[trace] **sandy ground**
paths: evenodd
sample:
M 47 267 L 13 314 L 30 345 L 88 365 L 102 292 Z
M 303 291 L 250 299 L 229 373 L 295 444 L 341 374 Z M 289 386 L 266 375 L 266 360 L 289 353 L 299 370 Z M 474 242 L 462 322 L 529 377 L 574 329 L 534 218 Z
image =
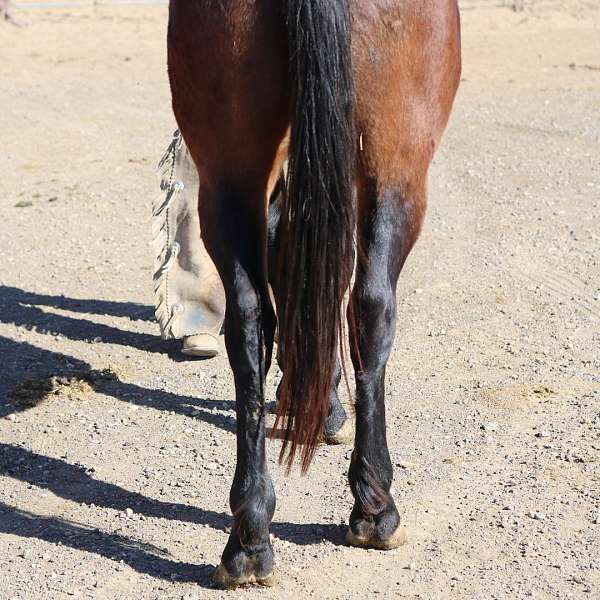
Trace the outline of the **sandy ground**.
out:
M 273 532 L 281 582 L 275 589 L 234 591 L 232 598 L 400 598 L 443 599 L 600 598 L 600 56 L 600 17 L 595 1 L 540 1 L 518 12 L 483 1 L 464 3 L 464 79 L 449 130 L 431 173 L 430 211 L 423 235 L 407 265 L 399 287 L 399 328 L 387 388 L 391 455 L 396 466 L 395 496 L 410 533 L 410 544 L 389 554 L 343 547 L 343 532 L 353 502 L 346 482 L 350 448 L 322 448 L 308 477 L 286 477 L 276 464 L 277 442 L 269 443 L 278 500 Z M 174 127 L 165 72 L 165 8 L 135 8 L 21 13 L 26 29 L 0 25 L 0 361 L 0 599 L 185 599 L 221 597 L 210 586 L 210 576 L 228 536 L 228 490 L 234 466 L 233 387 L 225 356 L 205 363 L 180 361 L 176 344 L 162 342 L 152 321 L 150 205 L 155 193 L 155 165 Z M 50 389 L 43 402 L 31 402 L 40 381 Z M 268 393 L 272 400 L 276 378 L 271 375 Z

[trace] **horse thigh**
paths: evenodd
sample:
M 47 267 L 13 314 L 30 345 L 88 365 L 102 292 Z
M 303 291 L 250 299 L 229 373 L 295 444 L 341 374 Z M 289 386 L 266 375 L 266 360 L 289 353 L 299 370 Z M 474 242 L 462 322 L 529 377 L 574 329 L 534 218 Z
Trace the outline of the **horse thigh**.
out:
M 174 114 L 198 169 L 200 180 L 206 183 L 230 184 L 232 179 L 241 184 L 258 179 L 268 181 L 278 157 L 278 151 L 288 125 L 287 46 L 284 20 L 279 10 L 274 10 L 271 2 L 260 0 L 250 3 L 240 0 L 230 0 L 225 8 L 216 3 L 171 0 L 170 7 L 168 45 L 168 62 Z

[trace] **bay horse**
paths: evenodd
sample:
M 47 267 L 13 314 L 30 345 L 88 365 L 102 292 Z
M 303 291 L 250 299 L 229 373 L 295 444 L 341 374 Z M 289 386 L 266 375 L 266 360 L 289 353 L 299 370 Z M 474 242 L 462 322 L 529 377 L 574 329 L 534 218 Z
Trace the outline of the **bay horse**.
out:
M 203 240 L 222 280 L 226 296 L 225 341 L 236 389 L 237 463 L 230 495 L 233 528 L 213 580 L 218 587 L 231 588 L 250 583 L 272 585 L 275 563 L 268 530 L 275 511 L 275 494 L 265 455 L 265 378 L 270 365 L 277 324 L 282 374 L 277 409 L 284 435 L 280 458 L 290 469 L 297 454 L 305 473 L 324 432 L 332 389 L 339 379 L 338 352 L 346 322 L 356 383 L 354 447 L 348 477 L 355 502 L 349 519 L 348 544 L 386 550 L 403 543 L 405 536 L 390 490 L 393 474 L 386 438 L 384 391 L 386 366 L 395 336 L 397 279 L 420 231 L 425 211 L 428 168 L 447 123 L 460 78 L 460 21 L 456 0 L 170 0 L 168 28 L 168 68 L 174 114 L 200 176 L 198 208 Z M 268 243 L 269 200 L 277 185 L 284 186 L 275 221 L 274 243 Z M 346 318 L 342 306 L 354 272 Z

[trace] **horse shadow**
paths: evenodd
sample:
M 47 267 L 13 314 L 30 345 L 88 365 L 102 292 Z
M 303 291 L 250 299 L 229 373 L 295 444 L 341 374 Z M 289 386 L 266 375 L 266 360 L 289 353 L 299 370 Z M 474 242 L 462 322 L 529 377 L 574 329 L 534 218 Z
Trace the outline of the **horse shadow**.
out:
M 176 394 L 162 390 L 151 389 L 135 384 L 121 381 L 116 376 L 94 369 L 86 362 L 68 355 L 43 349 L 26 342 L 18 342 L 0 335 L 0 359 L 5 375 L 0 382 L 0 418 L 12 413 L 24 411 L 32 407 L 32 403 L 20 404 L 15 401 L 15 389 L 25 381 L 36 380 L 42 385 L 44 380 L 56 377 L 80 379 L 90 384 L 95 391 L 125 402 L 164 411 L 172 411 L 182 415 L 200 420 L 231 433 L 235 433 L 236 428 L 235 419 L 231 414 L 234 409 L 234 403 L 230 401 L 221 401 Z
M 97 479 L 82 465 L 69 463 L 63 460 L 36 453 L 26 448 L 10 444 L 0 443 L 0 474 L 49 491 L 61 498 L 81 504 L 93 504 L 97 506 L 122 512 L 130 508 L 137 514 L 150 518 L 171 519 L 201 525 L 205 525 L 223 532 L 230 525 L 228 514 L 205 510 L 184 504 L 175 503 L 149 498 L 140 493 L 127 490 L 117 485 Z
M 205 587 L 211 587 L 212 566 L 207 564 L 192 564 L 173 560 L 167 551 L 145 542 L 114 533 L 109 533 L 56 517 L 41 516 L 0 502 L 0 532 L 24 538 L 35 538 L 52 544 L 65 546 L 95 554 L 111 560 L 122 561 L 137 572 L 159 578 L 187 582 L 193 582 Z
M 14 325 L 46 334 L 63 336 L 73 341 L 98 342 L 126 346 L 149 352 L 165 353 L 176 356 L 178 345 L 177 341 L 166 341 L 155 335 L 121 329 L 82 318 L 66 316 L 44 311 L 44 307 L 86 314 L 93 314 L 127 318 L 133 321 L 153 321 L 152 307 L 137 303 L 87 299 L 75 299 L 62 296 L 33 293 L 15 287 L 0 285 L 0 322 Z
M 94 314 L 128 318 L 132 320 L 152 321 L 154 317 L 152 307 L 140 303 L 93 299 L 79 299 L 69 298 L 62 295 L 53 295 L 30 292 L 11 286 L 0 285 L 0 302 L 14 306 L 17 304 L 42 306 L 74 312 L 88 314 Z M 4 320 L 4 314 L 0 317 Z
M 161 410 L 173 411 L 234 433 L 237 427 L 234 416 L 215 413 L 214 409 L 233 412 L 233 402 L 204 399 L 178 395 L 158 390 L 152 390 L 112 378 L 90 367 L 85 361 L 63 354 L 42 349 L 26 342 L 19 342 L 0 336 L 0 360 L 7 374 L 0 382 L 0 418 L 30 408 L 14 404 L 12 397 L 14 385 L 27 377 L 64 376 L 82 377 L 91 382 L 96 391 L 126 402 Z M 0 443 L 0 474 L 19 479 L 39 487 L 45 487 L 57 495 L 75 501 L 120 510 L 130 508 L 149 517 L 170 518 L 206 525 L 221 530 L 228 526 L 229 518 L 226 514 L 203 510 L 181 504 L 165 503 L 93 478 L 87 472 L 85 468 L 56 459 L 35 454 L 22 448 Z M 278 537 L 300 545 L 314 544 L 324 539 L 341 540 L 341 528 L 333 525 L 280 523 L 273 523 L 272 531 Z
M 130 508 L 137 514 L 150 518 L 168 519 L 205 526 L 225 533 L 231 524 L 231 518 L 228 514 L 179 503 L 161 501 L 98 479 L 83 465 L 69 463 L 63 460 L 36 453 L 26 448 L 10 444 L 0 443 L 0 476 L 10 477 L 31 485 L 51 491 L 54 495 L 79 504 L 93 505 L 122 512 Z M 277 537 L 299 545 L 310 545 L 326 539 L 333 542 L 341 542 L 343 538 L 342 526 L 330 524 L 300 524 L 285 522 L 273 522 L 271 532 Z
M 69 355 L 40 348 L 32 344 L 0 336 L 0 363 L 4 372 L 0 382 L 0 418 L 31 408 L 34 404 L 21 404 L 15 400 L 15 389 L 26 380 L 43 380 L 56 377 L 81 379 L 89 383 L 95 391 L 132 404 L 173 412 L 200 420 L 231 433 L 236 431 L 233 402 L 183 396 L 130 383 L 92 368 L 87 362 Z M 57 496 L 83 504 L 92 504 L 119 511 L 129 508 L 150 518 L 173 519 L 206 526 L 226 533 L 232 518 L 227 514 L 178 503 L 164 502 L 95 478 L 85 467 L 35 453 L 19 446 L 0 443 L 0 474 L 49 490 Z M 136 571 L 160 578 L 211 585 L 212 565 L 184 563 L 172 560 L 166 551 L 146 543 L 120 535 L 105 532 L 55 517 L 43 516 L 0 502 L 0 532 L 64 545 L 115 560 L 122 560 Z M 85 320 L 43 312 L 43 306 L 87 314 L 101 314 L 138 320 L 150 320 L 152 316 L 150 307 L 133 303 L 74 299 L 26 292 L 17 288 L 0 285 L 0 322 L 80 341 L 101 337 L 103 342 L 121 344 L 147 350 L 164 352 L 164 342 L 151 335 L 119 331 L 115 328 Z M 343 544 L 343 529 L 341 525 L 274 522 L 270 530 L 277 537 L 297 545 L 311 545 L 326 540 Z
M 19 446 L 0 442 L 0 476 L 13 478 L 33 486 L 51 491 L 56 496 L 81 504 L 89 504 L 118 511 L 130 508 L 137 514 L 150 518 L 169 519 L 201 525 L 226 533 L 232 520 L 228 514 L 179 503 L 164 502 L 95 478 L 83 465 L 67 463 L 63 460 L 39 454 Z M 53 517 L 41 516 L 0 502 L 0 532 L 27 538 L 35 538 L 52 543 L 64 545 L 125 563 L 138 572 L 156 577 L 186 582 L 195 582 L 207 587 L 211 585 L 212 566 L 207 564 L 193 564 L 174 561 L 166 550 L 144 542 Z M 343 543 L 343 529 L 341 525 L 300 524 L 274 521 L 270 529 L 276 537 L 298 545 L 313 545 L 326 539 L 336 544 Z

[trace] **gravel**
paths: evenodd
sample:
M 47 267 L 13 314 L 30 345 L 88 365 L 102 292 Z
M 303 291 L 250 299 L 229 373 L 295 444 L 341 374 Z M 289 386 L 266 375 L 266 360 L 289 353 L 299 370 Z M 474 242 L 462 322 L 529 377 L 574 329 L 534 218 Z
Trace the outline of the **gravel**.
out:
M 460 600 L 593 599 L 600 587 L 600 484 L 597 461 L 600 444 L 600 163 L 599 11 L 586 0 L 525 2 L 522 12 L 476 0 L 464 2 L 464 77 L 450 126 L 431 171 L 429 211 L 422 236 L 405 267 L 398 288 L 398 332 L 388 368 L 386 393 L 389 445 L 395 470 L 394 493 L 410 542 L 392 553 L 366 552 L 342 545 L 352 502 L 346 479 L 350 457 L 349 447 L 321 447 L 308 477 L 289 476 L 277 465 L 278 441 L 268 443 L 268 458 L 278 497 L 273 533 L 279 577 L 277 588 L 236 591 L 232 598 L 447 598 Z M 1 27 L 2 45 L 0 188 L 0 359 L 0 599 L 174 600 L 224 597 L 210 585 L 230 528 L 228 495 L 235 464 L 233 388 L 226 357 L 194 362 L 180 359 L 177 343 L 161 341 L 152 318 L 152 261 L 149 207 L 156 192 L 155 165 L 174 128 L 165 67 L 165 6 L 128 7 L 25 12 L 28 28 Z M 273 401 L 278 380 L 275 368 L 267 381 L 266 398 Z

